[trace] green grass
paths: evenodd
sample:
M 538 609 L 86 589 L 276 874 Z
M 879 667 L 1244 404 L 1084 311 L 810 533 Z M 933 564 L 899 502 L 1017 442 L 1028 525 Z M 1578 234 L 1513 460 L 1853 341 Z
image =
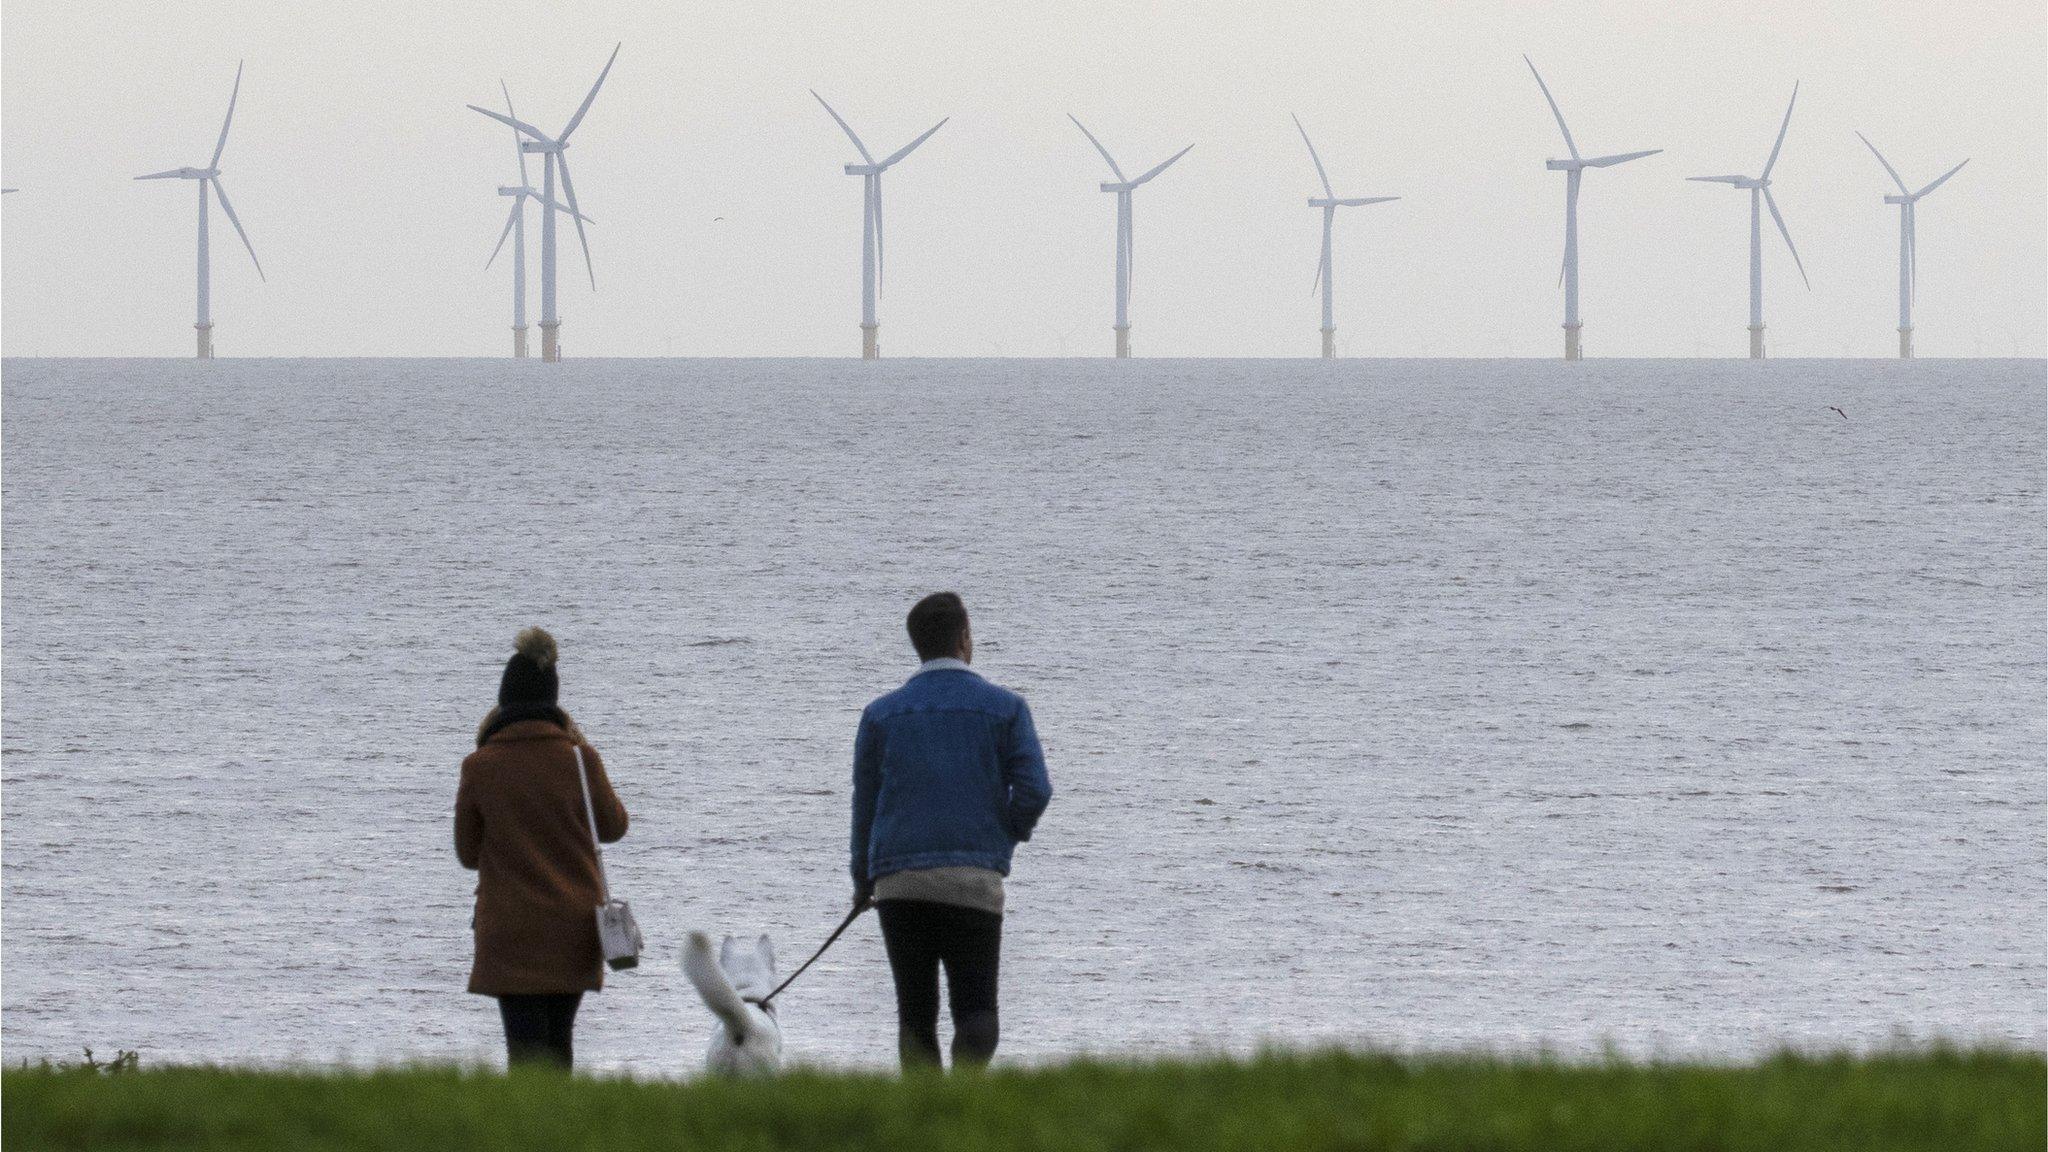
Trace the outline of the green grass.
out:
M 437 1069 L 352 1073 L 264 1073 L 202 1068 L 150 1068 L 114 1075 L 76 1070 L 20 1069 L 0 1075 L 0 1134 L 6 1149 L 381 1149 L 626 1152 L 633 1149 L 798 1150 L 1039 1150 L 1061 1152 L 1441 1149 L 1560 1152 L 1584 1149 L 1703 1150 L 1916 1149 L 2041 1151 L 2048 1142 L 2048 1067 L 2040 1054 L 1936 1050 L 1865 1057 L 1778 1057 L 1750 1066 L 1567 1064 L 1542 1060 L 1325 1054 L 1264 1057 L 1254 1061 L 1136 1064 L 1083 1063 L 949 1078 L 797 1073 L 777 1081 L 665 1083 Z

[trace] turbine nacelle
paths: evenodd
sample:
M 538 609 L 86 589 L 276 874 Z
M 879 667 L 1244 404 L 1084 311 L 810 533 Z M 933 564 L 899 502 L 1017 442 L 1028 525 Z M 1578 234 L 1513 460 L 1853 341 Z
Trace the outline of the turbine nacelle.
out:
M 558 155 L 564 151 L 567 146 L 566 142 L 529 140 L 521 140 L 519 145 L 521 153 L 536 154 L 542 154 L 553 153 Z
M 1883 202 L 1887 204 L 1910 204 L 1915 202 L 1917 198 L 1912 196 L 1892 195 L 1887 194 L 1883 198 Z
M 887 170 L 887 166 L 879 164 L 846 164 L 843 169 L 846 175 L 859 176 L 878 175 Z

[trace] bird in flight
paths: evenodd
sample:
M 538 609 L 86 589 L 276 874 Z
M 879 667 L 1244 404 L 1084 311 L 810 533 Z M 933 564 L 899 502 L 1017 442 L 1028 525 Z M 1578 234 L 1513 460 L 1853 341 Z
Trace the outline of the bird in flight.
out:
M 1829 410 L 1834 411 L 1844 419 L 1848 418 L 1845 412 L 1841 408 L 1834 406 L 1828 406 Z

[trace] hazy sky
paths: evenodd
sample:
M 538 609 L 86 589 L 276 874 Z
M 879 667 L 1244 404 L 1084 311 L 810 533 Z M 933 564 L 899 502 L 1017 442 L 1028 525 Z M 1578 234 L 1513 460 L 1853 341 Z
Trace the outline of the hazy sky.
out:
M 1194 152 L 1136 196 L 1133 344 L 1138 355 L 1315 355 L 1316 177 L 1287 113 L 1301 114 L 1343 196 L 1401 195 L 1399 203 L 1340 211 L 1336 253 L 1339 344 L 1350 355 L 1555 355 L 1560 348 L 1563 175 L 1542 168 L 1564 148 L 1520 53 L 1537 60 L 1587 155 L 1659 147 L 1665 154 L 1587 176 L 1582 201 L 1583 301 L 1587 355 L 1741 355 L 1746 349 L 1747 195 L 1682 177 L 1759 170 L 1795 78 L 1804 84 L 1774 186 L 1814 285 L 1806 291 L 1775 234 L 1765 239 L 1766 318 L 1775 355 L 1888 355 L 1895 351 L 1897 210 L 1880 202 L 1891 184 L 1852 132 L 1868 133 L 1916 188 L 1966 156 L 1970 167 L 1921 205 L 1916 344 L 1922 355 L 2043 355 L 2048 297 L 2048 21 L 2039 0 L 1464 3 L 674 3 L 95 3 L 90 0 L 8 0 L 0 15 L 0 177 L 24 191 L 5 199 L 0 345 L 8 355 L 190 355 L 195 197 L 189 182 L 132 183 L 135 174 L 207 162 L 239 57 L 248 65 L 222 174 L 270 278 L 261 284 L 222 217 L 213 226 L 215 339 L 221 355 L 501 355 L 509 348 L 509 252 L 483 271 L 508 205 L 493 190 L 517 179 L 509 131 L 462 107 L 496 102 L 505 77 L 523 116 L 552 131 L 565 121 L 617 40 L 625 50 L 570 152 L 597 264 L 594 294 L 565 230 L 561 307 L 568 355 L 857 355 L 860 181 L 840 172 L 854 151 L 805 90 L 826 94 L 879 155 L 948 114 L 952 123 L 885 178 L 889 246 L 881 337 L 888 355 L 1106 355 L 1111 344 L 1113 203 L 1104 166 L 1064 115 L 1076 112 L 1132 172 L 1193 141 Z

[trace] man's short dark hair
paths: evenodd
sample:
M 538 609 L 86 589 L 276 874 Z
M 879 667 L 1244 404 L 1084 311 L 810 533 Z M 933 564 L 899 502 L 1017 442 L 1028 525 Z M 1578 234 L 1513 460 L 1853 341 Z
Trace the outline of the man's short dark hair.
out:
M 960 597 L 954 592 L 940 592 L 923 597 L 909 612 L 906 623 L 910 638 L 920 658 L 926 660 L 957 656 L 960 652 L 968 629 L 968 614 Z

